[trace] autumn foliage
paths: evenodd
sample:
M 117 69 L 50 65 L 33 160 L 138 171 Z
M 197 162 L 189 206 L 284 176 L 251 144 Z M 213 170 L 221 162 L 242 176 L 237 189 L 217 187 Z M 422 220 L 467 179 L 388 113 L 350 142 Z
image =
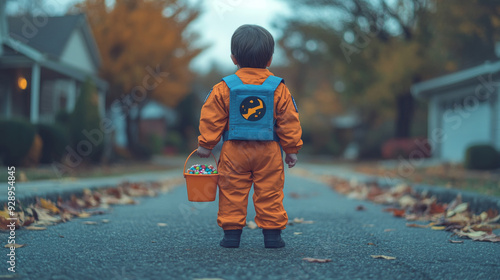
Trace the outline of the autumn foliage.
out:
M 192 75 L 188 67 L 190 62 L 201 50 L 192 46 L 192 41 L 196 38 L 196 34 L 189 34 L 186 29 L 191 22 L 198 17 L 198 11 L 179 1 L 167 0 L 116 0 L 113 6 L 107 5 L 105 0 L 87 0 L 75 7 L 76 11 L 85 12 L 88 18 L 102 58 L 101 76 L 110 83 L 110 87 L 107 101 L 108 107 L 114 100 L 121 101 L 128 95 L 133 95 L 135 102 L 140 102 L 145 99 L 146 95 L 168 106 L 175 106 L 189 92 Z

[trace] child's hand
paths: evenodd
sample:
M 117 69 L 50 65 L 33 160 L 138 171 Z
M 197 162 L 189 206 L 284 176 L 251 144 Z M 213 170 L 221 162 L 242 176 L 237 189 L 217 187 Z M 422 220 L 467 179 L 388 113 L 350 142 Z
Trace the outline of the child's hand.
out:
M 202 158 L 206 158 L 210 156 L 211 150 L 207 149 L 203 147 L 199 146 L 197 150 L 197 155 Z
M 297 160 L 297 154 L 286 154 L 285 161 L 286 165 L 287 163 L 289 168 L 290 168 L 294 167 L 297 162 L 298 158 Z

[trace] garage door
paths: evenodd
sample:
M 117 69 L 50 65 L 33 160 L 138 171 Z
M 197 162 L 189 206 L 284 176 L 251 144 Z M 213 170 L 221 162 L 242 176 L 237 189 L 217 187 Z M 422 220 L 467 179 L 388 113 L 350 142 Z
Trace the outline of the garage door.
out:
M 491 143 L 491 123 L 492 119 L 491 114 L 491 107 L 487 102 L 483 102 L 468 108 L 449 109 L 445 111 L 442 116 L 442 126 L 446 137 L 441 145 L 441 158 L 444 160 L 456 162 L 463 161 L 465 156 L 465 151 L 470 145 L 480 143 Z

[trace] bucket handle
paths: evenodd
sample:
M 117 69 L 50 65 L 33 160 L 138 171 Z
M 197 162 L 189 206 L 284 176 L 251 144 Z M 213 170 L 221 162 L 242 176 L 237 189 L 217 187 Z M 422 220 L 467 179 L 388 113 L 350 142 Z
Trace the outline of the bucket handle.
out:
M 185 177 L 186 171 L 186 166 L 189 159 L 197 150 L 196 148 L 194 151 L 190 153 L 190 154 L 187 158 L 185 162 L 183 172 L 185 178 L 186 176 Z M 210 154 L 213 156 L 216 166 L 218 172 L 218 164 L 216 159 L 213 153 L 211 151 Z

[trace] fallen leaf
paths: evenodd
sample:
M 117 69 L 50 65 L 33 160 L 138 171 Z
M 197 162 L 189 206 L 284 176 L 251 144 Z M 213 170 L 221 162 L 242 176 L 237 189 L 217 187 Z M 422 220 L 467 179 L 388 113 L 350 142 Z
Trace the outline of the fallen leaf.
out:
M 435 202 L 433 202 L 430 206 L 429 214 L 441 214 L 445 212 L 446 210 L 446 206 L 442 204 L 438 204 Z
M 371 243 L 367 243 L 367 245 L 377 246 L 375 244 L 370 242 Z
M 39 201 L 40 206 L 45 209 L 46 209 L 55 214 L 57 214 L 61 211 L 57 207 L 52 201 L 44 199 L 45 198 L 40 198 Z
M 246 224 L 246 226 L 250 229 L 256 229 L 258 228 L 257 224 L 253 221 L 248 221 Z
M 407 212 L 403 209 L 399 210 L 393 211 L 393 216 L 396 217 L 403 217 L 405 216 L 405 212 Z
M 294 232 L 294 235 L 302 235 L 302 232 Z
M 91 216 L 90 214 L 86 212 L 81 212 L 83 213 L 79 213 L 77 216 L 80 218 L 86 218 Z
M 26 246 L 26 244 L 21 244 L 16 243 L 12 244 L 7 244 L 3 247 L 8 248 L 12 247 L 16 248 L 20 248 Z
M 25 227 L 24 228 L 24 229 L 31 230 L 46 230 L 46 227 L 29 226 L 27 226 Z
M 381 255 L 371 255 L 372 258 L 379 259 L 393 260 L 397 258 L 396 257 Z
M 488 213 L 483 211 L 479 216 L 482 222 L 483 221 L 484 221 L 488 219 Z
M 6 219 L 7 219 L 11 218 L 9 213 L 10 212 L 6 210 L 2 210 L 1 212 L 0 210 L 0 217 L 2 217 Z
M 291 198 L 298 199 L 302 196 L 301 195 L 295 192 L 290 192 L 289 195 Z
M 466 211 L 468 209 L 469 205 L 467 202 L 463 202 L 465 203 L 462 203 L 456 206 L 453 210 L 455 213 L 460 213 Z
M 431 229 L 434 230 L 444 230 L 447 228 L 444 226 L 432 226 Z
M 392 212 L 394 217 L 404 217 L 406 211 L 404 209 L 394 208 L 387 208 L 383 210 L 386 212 Z
M 495 234 L 490 234 L 486 232 L 482 231 L 477 231 L 467 232 L 456 230 L 453 232 L 460 237 L 467 237 L 473 240 L 478 241 L 479 241 L 500 242 L 500 236 L 499 236 Z
M 423 228 L 427 228 L 431 225 L 423 225 L 412 223 L 406 223 L 407 228 L 408 227 Z
M 60 238 L 64 238 L 64 236 L 63 235 L 59 235 Z
M 405 208 L 411 207 L 415 206 L 418 202 L 418 200 L 411 196 L 412 195 L 407 194 L 403 196 L 398 200 L 400 207 Z
M 297 218 L 297 217 L 293 219 L 293 223 L 302 224 L 311 224 L 315 222 L 312 221 L 308 221 L 303 219 L 305 218 Z
M 157 223 L 157 226 L 161 227 L 165 227 L 169 224 L 165 223 Z
M 449 240 L 450 243 L 462 243 L 465 241 L 459 240 Z
M 85 221 L 81 223 L 89 225 L 94 225 L 99 224 L 95 221 Z
M 53 223 L 57 223 L 61 222 L 61 219 L 57 217 L 53 216 L 49 214 L 49 210 L 43 208 L 33 207 L 32 210 L 38 225 L 52 225 Z
M 359 205 L 356 207 L 356 211 L 362 211 L 366 210 L 365 206 L 363 205 Z
M 493 218 L 497 216 L 499 216 L 500 217 L 498 214 L 499 214 L 498 211 L 498 210 L 491 208 L 489 210 L 488 208 L 487 215 L 488 213 L 488 218 Z
M 312 263 L 314 262 L 317 263 L 325 263 L 333 261 L 330 259 L 322 259 L 306 257 L 306 258 L 301 259 Z
M 73 215 L 70 213 L 65 211 L 61 213 L 60 216 L 61 220 L 64 222 L 71 220 L 71 219 Z

